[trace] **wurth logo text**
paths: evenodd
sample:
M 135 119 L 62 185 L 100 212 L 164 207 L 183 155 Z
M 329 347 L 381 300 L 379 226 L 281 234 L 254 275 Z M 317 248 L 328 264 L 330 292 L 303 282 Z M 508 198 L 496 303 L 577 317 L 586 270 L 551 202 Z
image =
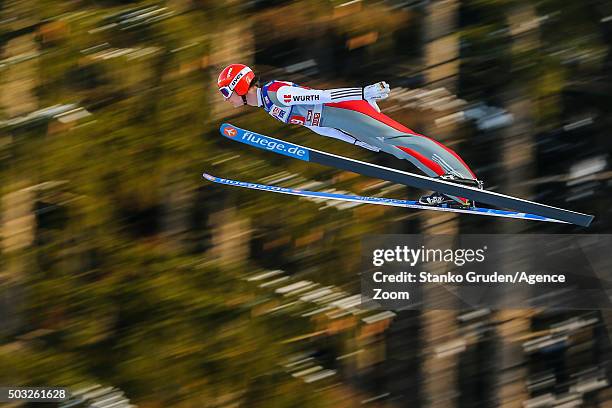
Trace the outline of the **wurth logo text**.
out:
M 308 102 L 313 101 L 311 102 L 319 101 L 320 99 L 319 95 L 294 95 L 293 97 L 293 101 L 296 102 Z

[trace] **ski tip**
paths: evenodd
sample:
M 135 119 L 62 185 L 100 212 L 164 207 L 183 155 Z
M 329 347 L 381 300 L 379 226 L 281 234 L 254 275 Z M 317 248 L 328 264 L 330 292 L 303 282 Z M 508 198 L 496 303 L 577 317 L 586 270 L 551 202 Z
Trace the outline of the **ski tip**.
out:
M 233 125 L 230 123 L 222 123 L 220 126 L 220 130 L 221 132 L 224 128 L 229 127 L 237 127 Z
M 233 138 L 238 135 L 240 129 L 228 123 L 223 123 L 220 127 L 219 132 L 224 136 L 229 138 Z
M 204 178 L 210 181 L 215 181 L 215 177 L 209 174 L 205 173 L 202 174 L 203 178 Z

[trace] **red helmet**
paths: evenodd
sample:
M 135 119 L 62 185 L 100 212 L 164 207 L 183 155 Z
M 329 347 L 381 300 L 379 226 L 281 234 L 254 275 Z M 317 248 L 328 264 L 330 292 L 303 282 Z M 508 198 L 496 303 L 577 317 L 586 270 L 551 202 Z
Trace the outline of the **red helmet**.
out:
M 252 70 L 248 66 L 241 64 L 232 64 L 223 69 L 218 78 L 218 86 L 221 93 L 226 99 L 230 97 L 234 91 L 241 96 L 245 96 L 255 76 Z

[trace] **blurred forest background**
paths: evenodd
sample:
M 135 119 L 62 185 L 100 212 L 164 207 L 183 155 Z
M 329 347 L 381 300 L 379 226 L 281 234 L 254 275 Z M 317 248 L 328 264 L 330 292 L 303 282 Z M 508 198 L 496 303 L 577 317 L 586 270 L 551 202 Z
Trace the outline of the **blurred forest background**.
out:
M 306 1 L 170 0 L 157 2 L 121 0 L 0 0 L 0 176 L 1 180 L 0 385 L 63 385 L 82 392 L 77 406 L 202 407 L 611 407 L 609 313 L 605 311 L 490 310 L 385 312 L 359 310 L 360 241 L 364 235 L 386 233 L 583 233 L 575 227 L 418 212 L 349 203 L 322 202 L 210 185 L 200 176 L 205 170 L 217 176 L 278 185 L 401 198 L 418 196 L 419 191 L 277 156 L 229 142 L 217 134 L 222 121 L 315 148 L 414 172 L 409 163 L 317 136 L 300 127 L 283 125 L 257 109 L 232 109 L 217 92 L 215 79 L 225 65 L 235 62 L 249 64 L 263 80 L 284 79 L 312 87 L 362 86 L 385 79 L 392 87 L 391 97 L 380 105 L 393 118 L 458 150 L 489 189 L 597 215 L 589 233 L 607 233 L 612 225 L 611 200 L 612 1 L 514 0 L 328 0 Z M 88 387 L 114 387 L 97 393 Z

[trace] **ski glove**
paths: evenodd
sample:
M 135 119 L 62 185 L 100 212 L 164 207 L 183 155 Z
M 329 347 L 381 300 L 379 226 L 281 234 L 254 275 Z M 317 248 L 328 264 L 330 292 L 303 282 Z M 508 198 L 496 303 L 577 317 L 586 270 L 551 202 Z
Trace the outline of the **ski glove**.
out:
M 382 81 L 375 84 L 369 85 L 363 88 L 363 99 L 368 101 L 384 99 L 388 97 L 390 90 L 389 86 L 386 82 Z

